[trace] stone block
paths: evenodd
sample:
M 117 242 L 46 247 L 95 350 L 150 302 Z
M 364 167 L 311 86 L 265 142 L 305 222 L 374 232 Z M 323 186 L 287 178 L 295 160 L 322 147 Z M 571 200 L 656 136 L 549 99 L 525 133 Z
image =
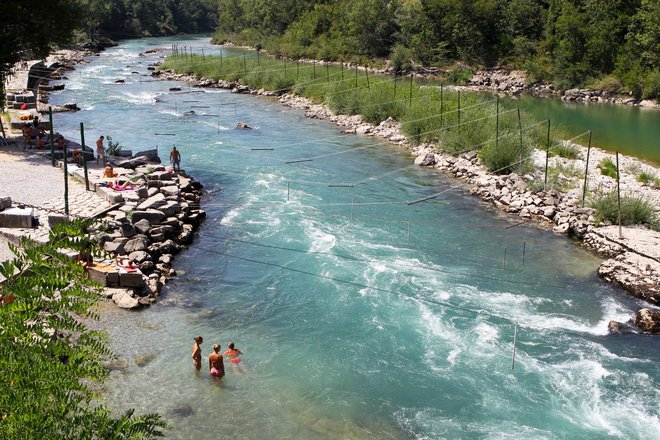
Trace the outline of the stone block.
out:
M 134 272 L 126 272 L 122 270 L 119 273 L 119 286 L 122 287 L 132 287 L 130 288 L 144 287 L 145 283 L 141 272 L 138 269 Z
M 48 223 L 50 228 L 57 224 L 65 223 L 69 221 L 69 217 L 67 215 L 63 214 L 62 214 L 53 213 L 48 215 Z
M 152 225 L 159 224 L 162 219 L 165 218 L 165 214 L 158 210 L 153 209 L 149 209 L 145 211 L 134 211 L 132 215 L 131 219 L 134 224 L 141 220 L 145 219 Z
M 12 201 L 10 197 L 2 197 L 4 198 L 0 198 L 0 211 L 7 209 L 12 207 Z
M 34 212 L 34 208 L 9 208 L 0 212 L 0 227 L 13 228 L 31 228 L 33 224 Z

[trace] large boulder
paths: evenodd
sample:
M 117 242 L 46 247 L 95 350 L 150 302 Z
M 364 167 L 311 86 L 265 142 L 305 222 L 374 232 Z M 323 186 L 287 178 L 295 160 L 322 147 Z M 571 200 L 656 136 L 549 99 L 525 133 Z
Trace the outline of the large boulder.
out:
M 128 289 L 112 289 L 113 291 L 112 300 L 118 307 L 127 309 L 131 309 L 139 307 L 140 305 L 137 299 L 132 296 L 132 290 Z
M 636 326 L 642 330 L 649 333 L 656 333 L 660 332 L 660 310 L 652 310 L 647 308 L 643 308 L 638 311 L 636 315 L 635 322 Z
M 145 235 L 139 234 L 129 240 L 124 246 L 125 251 L 129 254 L 136 251 L 143 251 L 147 249 L 149 245 L 149 239 Z
M 145 211 L 133 211 L 131 219 L 134 224 L 144 219 L 148 221 L 152 225 L 159 224 L 162 219 L 165 218 L 165 214 L 161 211 L 154 209 L 148 209 Z

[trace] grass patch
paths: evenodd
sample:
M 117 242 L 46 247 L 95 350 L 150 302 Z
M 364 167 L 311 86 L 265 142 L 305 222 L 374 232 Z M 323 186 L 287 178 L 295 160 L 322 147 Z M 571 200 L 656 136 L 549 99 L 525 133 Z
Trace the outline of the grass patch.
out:
M 622 225 L 644 225 L 656 230 L 660 230 L 660 224 L 656 215 L 653 204 L 640 196 L 621 196 L 621 221 Z M 600 195 L 590 201 L 590 206 L 596 210 L 596 220 L 597 224 L 608 222 L 614 224 L 618 224 L 618 202 L 616 193 L 608 193 L 610 194 Z
M 584 172 L 572 163 L 564 164 L 558 163 L 555 165 L 548 167 L 548 173 L 546 189 L 549 190 L 553 189 L 561 192 L 565 192 L 577 188 L 584 176 Z M 545 176 L 542 174 L 529 183 L 529 187 L 534 190 L 544 190 Z
M 613 161 L 609 158 L 603 158 L 597 166 L 598 169 L 600 169 L 601 174 L 616 179 L 617 177 L 617 168 Z

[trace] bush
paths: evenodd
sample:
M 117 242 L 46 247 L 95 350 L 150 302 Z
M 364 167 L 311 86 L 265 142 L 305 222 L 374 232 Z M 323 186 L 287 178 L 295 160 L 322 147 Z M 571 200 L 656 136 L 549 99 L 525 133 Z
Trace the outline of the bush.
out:
M 112 156 L 119 156 L 121 152 L 122 148 L 122 146 L 117 142 L 113 142 L 111 136 L 107 136 L 107 141 L 106 154 Z
M 580 150 L 576 146 L 562 142 L 557 146 L 551 150 L 551 155 L 556 155 L 563 158 L 570 159 L 576 159 L 580 158 Z
M 571 163 L 566 164 L 558 163 L 556 165 L 548 167 L 547 185 L 545 189 L 553 189 L 564 192 L 577 188 L 583 175 L 583 171 L 578 168 L 575 164 Z M 545 183 L 545 176 L 541 175 L 540 177 L 534 180 L 530 186 L 536 190 L 542 190 Z
M 621 196 L 621 225 L 645 225 L 656 230 L 660 230 L 660 224 L 654 210 L 654 205 L 640 196 Z M 596 222 L 601 223 L 607 221 L 614 223 L 618 223 L 618 202 L 616 193 L 610 193 L 605 195 L 601 195 L 590 201 L 589 205 L 596 210 Z
M 465 84 L 471 79 L 475 72 L 471 68 L 461 67 L 463 66 L 458 66 L 453 69 L 446 72 L 444 76 L 450 83 L 457 84 Z
M 597 90 L 602 90 L 613 93 L 620 91 L 623 86 L 621 82 L 613 75 L 609 75 L 594 81 L 591 85 L 591 87 Z
M 617 168 L 613 161 L 609 158 L 604 158 L 597 166 L 598 169 L 600 169 L 602 175 L 608 176 L 617 179 Z
M 523 174 L 531 170 L 532 165 L 527 161 L 533 149 L 529 144 L 524 142 L 521 149 L 519 141 L 508 137 L 499 140 L 497 146 L 494 140 L 488 141 L 480 151 L 479 156 L 483 164 L 492 172 L 498 174 L 508 174 L 515 172 L 519 174 Z
M 411 60 L 413 59 L 413 55 L 411 50 L 402 45 L 398 45 L 393 48 L 391 55 L 391 58 L 389 63 L 392 68 L 397 72 L 406 71 L 411 71 L 412 67 Z
M 645 99 L 660 99 L 660 69 L 655 69 L 648 74 L 644 80 L 642 88 L 642 94 Z

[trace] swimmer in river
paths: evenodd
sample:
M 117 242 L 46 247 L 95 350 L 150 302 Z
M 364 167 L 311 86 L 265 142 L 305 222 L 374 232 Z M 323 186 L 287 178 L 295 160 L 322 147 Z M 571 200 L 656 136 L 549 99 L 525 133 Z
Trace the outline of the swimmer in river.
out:
M 204 342 L 202 336 L 197 336 L 194 338 L 194 342 L 192 350 L 192 356 L 193 364 L 198 375 L 200 371 L 202 364 L 202 358 L 201 349 L 200 345 Z
M 222 354 L 227 356 L 232 367 L 232 372 L 237 373 L 240 371 L 247 372 L 245 368 L 241 363 L 241 360 L 239 356 L 243 353 L 239 349 L 235 348 L 235 344 L 232 342 L 228 344 L 228 349 Z
M 218 344 L 214 344 L 213 347 L 214 352 L 208 356 L 209 362 L 210 375 L 217 379 L 222 379 L 225 374 L 224 366 L 223 355 L 218 352 L 222 347 Z

